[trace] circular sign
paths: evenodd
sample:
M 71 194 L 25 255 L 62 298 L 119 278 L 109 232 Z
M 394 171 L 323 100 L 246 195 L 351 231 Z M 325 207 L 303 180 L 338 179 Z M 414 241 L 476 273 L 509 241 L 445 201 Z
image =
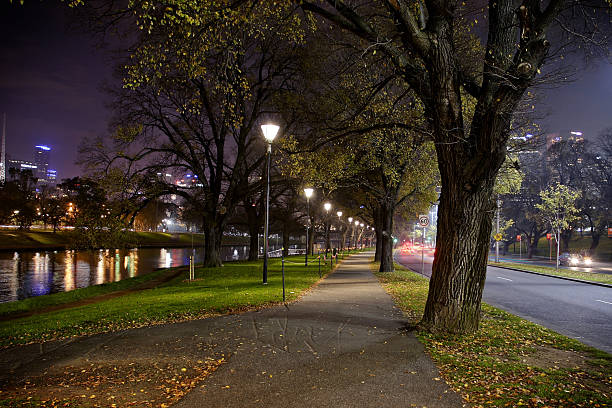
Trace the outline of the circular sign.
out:
M 427 227 L 429 224 L 429 219 L 427 215 L 420 215 L 419 218 L 419 223 L 421 227 Z
M 502 239 L 502 234 L 500 233 L 498 233 L 494 235 L 494 239 L 497 241 L 501 241 Z

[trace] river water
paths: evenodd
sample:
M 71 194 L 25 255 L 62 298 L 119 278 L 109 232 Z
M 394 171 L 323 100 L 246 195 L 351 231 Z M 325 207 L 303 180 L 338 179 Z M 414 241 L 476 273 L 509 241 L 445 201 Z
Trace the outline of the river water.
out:
M 175 267 L 189 264 L 189 257 L 192 253 L 192 247 L 187 248 L 146 248 L 119 250 L 93 250 L 81 251 L 73 250 L 51 251 L 32 251 L 0 252 L 0 302 L 9 302 L 47 294 L 68 291 L 93 285 L 116 281 L 145 274 L 159 268 Z M 222 247 L 222 257 L 223 261 L 246 259 L 248 252 L 248 246 Z M 201 248 L 195 251 L 195 263 L 202 262 L 203 252 Z

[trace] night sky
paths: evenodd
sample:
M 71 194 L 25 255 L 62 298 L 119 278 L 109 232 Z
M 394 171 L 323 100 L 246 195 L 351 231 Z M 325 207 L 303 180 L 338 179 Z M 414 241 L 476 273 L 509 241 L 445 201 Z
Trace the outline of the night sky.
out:
M 11 4 L 6 0 L 0 0 L 0 113 L 7 112 L 7 151 L 10 157 L 25 160 L 33 160 L 33 146 L 44 143 L 52 148 L 50 166 L 58 170 L 59 179 L 80 175 L 80 169 L 76 164 L 77 148 L 82 138 L 106 134 L 109 113 L 105 106 L 106 95 L 101 89 L 102 84 L 112 80 L 112 60 L 107 52 L 96 47 L 97 41 L 85 33 L 66 27 L 72 18 L 65 5 L 55 0 L 26 0 L 23 6 L 16 0 Z M 587 138 L 591 138 L 612 125 L 612 64 L 601 61 L 582 67 L 577 81 L 556 89 L 540 91 L 544 104 L 537 106 L 539 112 L 548 112 L 549 116 L 542 121 L 543 130 L 550 132 L 582 130 Z

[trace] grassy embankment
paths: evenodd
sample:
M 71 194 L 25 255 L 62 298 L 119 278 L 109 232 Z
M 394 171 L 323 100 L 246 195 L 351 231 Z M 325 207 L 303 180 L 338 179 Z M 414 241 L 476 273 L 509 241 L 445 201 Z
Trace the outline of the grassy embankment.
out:
M 0 250 L 5 249 L 15 250 L 26 249 L 65 248 L 70 248 L 74 231 L 59 231 L 55 232 L 42 230 L 29 231 L 9 230 L 0 230 Z M 122 246 L 131 247 L 143 246 L 146 247 L 173 247 L 190 246 L 193 238 L 196 245 L 203 245 L 203 234 L 196 234 L 184 233 L 138 232 L 128 232 L 126 235 L 126 241 Z M 223 245 L 248 245 L 248 238 L 226 236 L 223 241 Z
M 521 263 L 499 262 L 501 263 L 490 262 L 489 265 L 494 266 L 506 267 L 543 274 L 565 277 L 588 281 L 599 282 L 608 284 L 612 284 L 612 275 L 608 274 L 604 274 L 587 272 L 576 271 L 569 269 L 561 268 L 557 271 L 554 267 L 532 265 Z
M 443 377 L 454 390 L 461 394 L 465 401 L 475 407 L 499 406 L 560 407 L 603 407 L 612 404 L 612 356 L 496 308 L 483 304 L 480 331 L 470 335 L 436 335 L 417 330 L 417 335 L 438 366 Z M 428 291 L 429 280 L 396 264 L 396 271 L 392 273 L 377 273 L 382 284 L 413 322 L 417 323 L 423 313 Z
M 607 238 L 607 236 L 601 236 L 599 244 L 594 251 L 593 258 L 600 261 L 612 261 L 612 238 Z M 591 238 L 586 235 L 583 237 L 577 236 L 574 237 L 570 240 L 569 247 L 570 252 L 579 252 L 590 248 L 591 242 Z M 537 255 L 542 256 L 549 256 L 549 241 L 544 237 L 538 241 L 537 250 Z M 509 253 L 519 255 L 519 245 L 511 245 L 507 248 Z M 552 255 L 554 257 L 556 252 L 554 240 L 553 242 Z M 526 253 L 525 242 L 523 244 L 522 251 L 523 257 Z
M 190 283 L 187 279 L 187 271 L 156 288 L 129 293 L 122 296 L 91 304 L 0 322 L 0 347 L 110 331 L 190 319 L 251 309 L 282 302 L 281 269 L 281 259 L 273 258 L 269 262 L 268 285 L 262 285 L 262 262 L 229 262 L 218 268 L 196 268 L 196 279 Z M 32 299 L 0 305 L 0 315 L 39 309 L 44 311 L 44 307 L 79 300 L 89 296 L 97 296 L 101 291 L 108 293 L 141 284 L 144 279 L 152 279 L 156 275 L 147 275 L 125 281 L 58 294 L 47 295 Z M 294 300 L 319 280 L 319 264 L 314 256 L 306 269 L 303 255 L 286 258 L 285 269 L 286 296 L 288 301 Z M 325 274 L 332 269 L 330 259 L 321 263 L 321 273 Z
M 163 278 L 163 276 L 172 273 L 174 269 L 184 269 L 184 266 L 179 268 L 166 268 L 158 269 L 146 274 L 132 278 L 124 279 L 119 281 L 90 286 L 74 290 L 46 295 L 27 298 L 22 300 L 4 303 L 0 303 L 0 318 L 16 314 L 39 311 L 51 307 L 77 302 L 96 297 L 132 289 L 135 289 L 140 286 L 157 279 Z

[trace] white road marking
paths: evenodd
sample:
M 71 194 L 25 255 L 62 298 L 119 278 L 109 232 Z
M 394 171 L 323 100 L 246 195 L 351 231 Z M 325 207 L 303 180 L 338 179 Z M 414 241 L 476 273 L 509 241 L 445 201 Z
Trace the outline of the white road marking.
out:
M 607 304 L 612 305 L 612 302 L 602 301 L 604 300 L 598 300 L 596 299 L 597 302 L 599 302 Z
M 507 278 L 497 276 L 499 277 L 496 278 L 501 279 L 512 282 L 512 280 Z

